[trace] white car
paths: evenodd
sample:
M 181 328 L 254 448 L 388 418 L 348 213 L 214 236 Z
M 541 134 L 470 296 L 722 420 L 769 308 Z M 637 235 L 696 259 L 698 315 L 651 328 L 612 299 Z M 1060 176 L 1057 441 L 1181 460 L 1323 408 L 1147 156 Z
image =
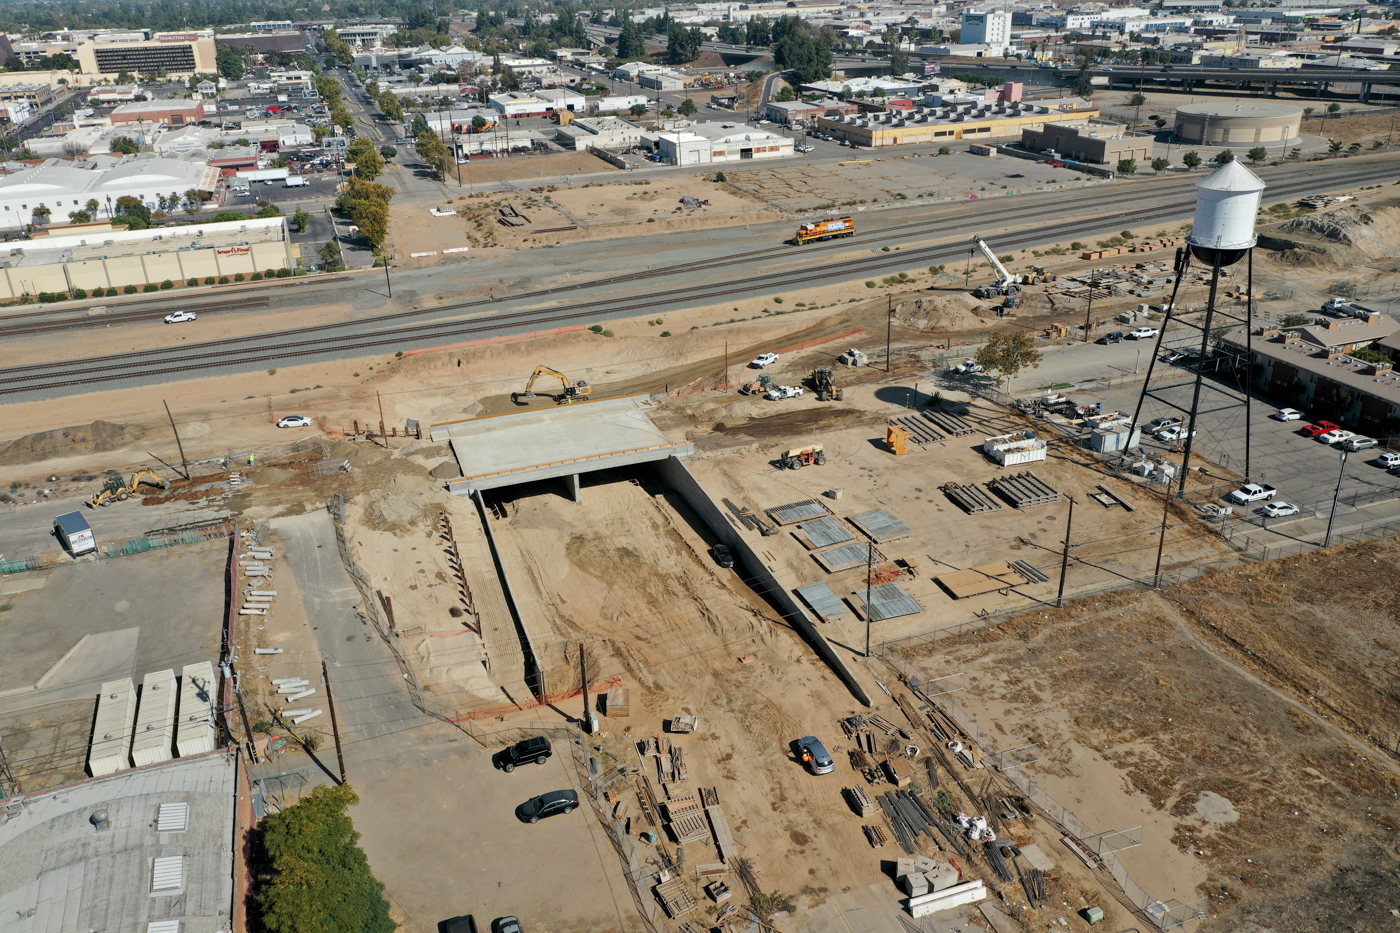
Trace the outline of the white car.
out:
M 1126 334 L 1126 338 L 1134 340 L 1146 339 L 1158 336 L 1160 332 L 1158 329 L 1145 326 L 1140 326 L 1130 331 Z
M 1275 501 L 1267 504 L 1260 511 L 1266 517 L 1282 517 L 1299 514 L 1299 507 L 1293 504 Z
M 277 423 L 277 427 L 282 428 L 309 427 L 313 426 L 314 422 L 310 417 L 297 415 L 298 416 L 286 416 L 280 419 Z
M 803 153 L 809 153 L 813 151 L 815 147 L 809 145 L 803 144 L 805 145 L 799 145 L 795 147 L 796 151 Z
M 983 367 L 973 359 L 964 359 L 963 362 L 954 367 L 954 371 L 960 374 L 971 374 L 978 373 L 983 371 Z
M 164 318 L 164 322 L 168 324 L 191 322 L 197 319 L 196 313 L 187 311 L 179 311 L 168 315 Z
M 749 366 L 753 368 L 762 368 L 775 363 L 779 360 L 779 354 L 771 352 L 761 354 L 751 361 Z
M 770 400 L 779 400 L 803 396 L 805 389 L 799 386 L 777 385 L 769 389 L 765 396 Z
M 1375 448 L 1379 446 L 1379 442 L 1373 438 L 1358 435 L 1348 439 L 1343 442 L 1343 446 L 1347 451 L 1352 452 Z
M 1167 442 L 1173 442 L 1186 439 L 1188 432 L 1187 428 L 1183 425 L 1176 425 L 1157 432 L 1156 436 L 1160 441 Z M 1194 437 L 1197 432 L 1192 431 L 1188 433 Z
M 1335 429 L 1317 436 L 1317 440 L 1328 445 L 1336 444 L 1344 442 L 1356 436 L 1355 432 L 1348 431 L 1343 429 Z
M 1380 454 L 1375 462 L 1381 466 L 1389 469 L 1400 465 L 1400 453 L 1388 451 Z
M 1300 420 L 1303 416 L 1302 412 L 1298 410 L 1290 408 L 1283 408 L 1276 411 L 1272 417 L 1283 422 L 1288 422 Z

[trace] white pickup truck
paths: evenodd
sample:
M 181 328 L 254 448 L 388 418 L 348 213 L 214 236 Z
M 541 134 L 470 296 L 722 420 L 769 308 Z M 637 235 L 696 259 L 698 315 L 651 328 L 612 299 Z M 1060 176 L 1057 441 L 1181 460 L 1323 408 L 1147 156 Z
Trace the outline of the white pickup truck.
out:
M 1271 485 L 1263 484 L 1247 484 L 1230 493 L 1227 498 L 1232 501 L 1242 504 L 1265 501 L 1274 498 L 1277 494 L 1277 489 Z

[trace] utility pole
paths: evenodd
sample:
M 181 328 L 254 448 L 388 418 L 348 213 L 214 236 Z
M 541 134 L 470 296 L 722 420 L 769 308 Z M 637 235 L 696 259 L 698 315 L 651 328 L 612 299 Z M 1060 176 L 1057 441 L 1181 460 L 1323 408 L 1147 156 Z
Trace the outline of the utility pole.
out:
M 390 279 L 389 266 L 390 261 L 387 253 L 382 252 L 381 254 L 384 266 L 386 278 L 386 288 L 388 291 L 388 297 L 392 299 L 392 287 Z
M 866 634 L 865 657 L 871 657 L 871 634 L 872 624 L 871 593 L 873 582 L 873 539 L 868 544 L 867 571 L 867 589 L 865 602 L 866 620 Z
M 1344 449 L 1340 454 L 1340 465 L 1338 479 L 1325 536 L 1323 544 L 1324 549 L 1330 545 L 1330 539 L 1332 534 L 1335 517 L 1339 502 L 1340 492 L 1342 487 L 1347 457 L 1347 453 Z
M 1088 300 L 1086 311 L 1086 320 L 1084 328 L 1084 342 L 1090 342 L 1090 335 L 1092 319 L 1092 308 L 1097 269 L 1096 268 L 1091 271 L 1091 282 L 1089 287 Z
M 1064 604 L 1064 595 L 1066 583 L 1068 559 L 1071 542 L 1072 525 L 1075 500 L 1069 496 L 1069 509 L 1062 555 L 1062 563 L 1057 600 L 1057 608 L 1062 608 Z
M 382 399 L 378 391 L 376 391 L 376 397 L 378 405 L 380 418 L 379 419 L 379 431 L 382 443 L 387 450 L 388 447 L 382 405 Z
M 327 664 L 323 657 L 322 665 L 323 673 L 323 682 L 327 695 L 327 701 L 331 719 L 341 785 L 347 784 L 348 780 L 344 763 L 341 739 L 339 732 L 335 708 Z
M 892 305 L 892 295 L 887 295 L 887 335 L 886 358 L 886 371 L 888 374 L 891 370 L 891 343 L 892 321 L 893 312 Z
M 597 725 L 590 701 L 590 683 L 588 672 L 586 652 L 584 642 L 579 642 L 581 670 L 583 709 L 583 721 L 585 730 L 589 735 L 597 733 Z
M 1169 506 L 1172 498 L 1172 485 L 1170 477 L 1166 477 L 1167 481 L 1164 490 L 1164 503 L 1156 562 L 1154 573 L 1154 588 L 1161 588 L 1161 570 L 1163 558 L 1165 538 L 1167 527 Z
M 188 464 L 183 448 L 182 443 L 171 414 L 168 404 L 163 399 L 163 403 L 175 437 L 182 461 L 182 465 L 186 480 L 190 479 Z

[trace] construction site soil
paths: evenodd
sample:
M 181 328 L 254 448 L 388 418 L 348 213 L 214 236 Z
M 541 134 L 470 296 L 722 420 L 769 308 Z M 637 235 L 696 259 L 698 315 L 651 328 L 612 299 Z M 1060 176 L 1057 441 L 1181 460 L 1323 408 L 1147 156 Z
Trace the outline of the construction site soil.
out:
M 1049 608 L 926 651 L 902 653 L 928 676 L 963 675 L 967 687 L 955 699 L 1003 748 L 1037 742 L 1039 760 L 1021 769 L 1058 801 L 1100 831 L 1142 826 L 1143 845 L 1117 854 L 1152 896 L 1186 903 L 1205 896 L 1203 931 L 1371 931 L 1390 925 L 1400 896 L 1400 764 L 1395 671 L 1400 633 L 1391 583 L 1400 564 L 1400 544 L 1392 540 L 1216 573 L 1172 590 L 1092 598 L 1058 611 Z

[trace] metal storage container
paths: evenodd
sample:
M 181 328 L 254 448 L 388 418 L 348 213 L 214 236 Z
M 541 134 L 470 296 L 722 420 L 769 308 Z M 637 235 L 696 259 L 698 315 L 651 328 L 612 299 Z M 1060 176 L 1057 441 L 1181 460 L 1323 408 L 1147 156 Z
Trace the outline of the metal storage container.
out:
M 136 693 L 131 678 L 104 683 L 99 698 L 88 762 L 89 773 L 94 777 L 109 775 L 131 767 L 130 746 L 137 705 Z
M 147 673 L 143 681 L 132 749 L 132 763 L 138 767 L 171 760 L 174 741 L 177 694 L 174 670 Z
M 215 750 L 215 731 L 213 707 L 217 684 L 212 663 L 205 661 L 185 666 L 182 671 L 179 695 L 179 711 L 176 741 L 176 748 L 179 758 Z

